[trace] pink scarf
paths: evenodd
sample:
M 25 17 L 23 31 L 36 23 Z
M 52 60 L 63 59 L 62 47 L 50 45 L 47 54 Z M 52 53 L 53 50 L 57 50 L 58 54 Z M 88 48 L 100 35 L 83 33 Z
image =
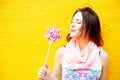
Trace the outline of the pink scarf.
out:
M 91 66 L 92 64 L 95 60 L 96 56 L 96 52 L 97 53 L 99 48 L 98 48 L 94 42 L 90 41 L 88 43 L 86 47 L 81 51 L 78 45 L 78 44 L 77 40 L 73 39 L 66 45 L 66 57 L 65 55 L 66 59 L 65 58 L 67 65 L 68 66 L 72 68 L 79 69 L 86 69 L 84 68 L 89 69 L 90 68 L 90 64 Z

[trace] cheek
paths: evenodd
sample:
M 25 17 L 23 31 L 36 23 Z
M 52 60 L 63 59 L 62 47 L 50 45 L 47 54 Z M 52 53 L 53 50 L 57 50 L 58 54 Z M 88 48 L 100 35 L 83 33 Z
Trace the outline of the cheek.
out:
M 81 30 L 82 29 L 82 25 L 76 25 L 77 27 L 76 26 L 77 30 Z

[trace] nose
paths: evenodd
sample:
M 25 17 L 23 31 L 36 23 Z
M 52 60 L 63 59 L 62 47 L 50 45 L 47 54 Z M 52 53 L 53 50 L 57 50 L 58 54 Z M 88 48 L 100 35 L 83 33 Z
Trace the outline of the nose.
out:
M 75 27 L 74 23 L 71 23 L 71 27 L 75 28 L 73 27 Z

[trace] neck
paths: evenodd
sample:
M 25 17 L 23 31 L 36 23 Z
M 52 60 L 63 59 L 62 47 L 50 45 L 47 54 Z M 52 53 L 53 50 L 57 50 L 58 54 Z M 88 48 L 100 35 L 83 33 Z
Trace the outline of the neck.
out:
M 83 50 L 87 45 L 89 41 L 89 39 L 86 35 L 86 37 L 84 36 L 80 36 L 75 39 L 77 39 L 80 50 Z

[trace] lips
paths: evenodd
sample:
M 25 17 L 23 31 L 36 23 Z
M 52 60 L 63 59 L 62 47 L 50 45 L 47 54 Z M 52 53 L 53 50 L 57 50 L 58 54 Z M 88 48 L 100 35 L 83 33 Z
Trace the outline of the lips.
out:
M 70 32 L 75 32 L 76 30 L 71 29 Z

